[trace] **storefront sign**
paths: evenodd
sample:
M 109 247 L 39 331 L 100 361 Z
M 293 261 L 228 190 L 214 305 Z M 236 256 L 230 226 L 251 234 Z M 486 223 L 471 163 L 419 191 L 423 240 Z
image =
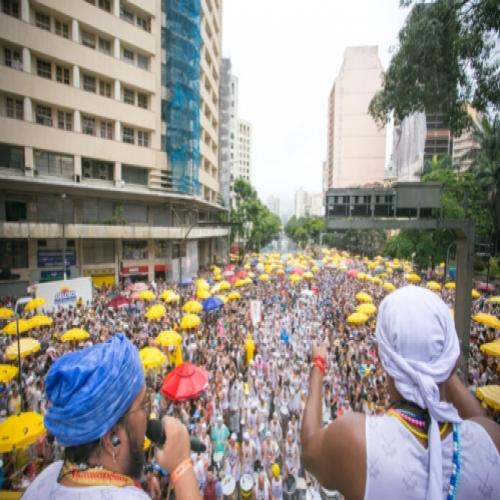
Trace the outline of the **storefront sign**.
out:
M 147 265 L 143 265 L 145 266 L 130 266 L 126 267 L 124 266 L 121 271 L 122 276 L 123 275 L 130 274 L 148 274 L 148 270 L 149 270 Z
M 63 266 L 63 250 L 38 250 L 38 268 L 54 267 Z M 76 266 L 76 251 L 73 249 L 67 249 L 65 253 L 66 265 L 69 266 Z

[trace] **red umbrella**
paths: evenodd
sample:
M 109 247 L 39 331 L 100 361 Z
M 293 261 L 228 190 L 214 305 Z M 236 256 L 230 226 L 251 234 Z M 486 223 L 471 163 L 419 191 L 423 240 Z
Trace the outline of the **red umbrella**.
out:
M 117 308 L 126 306 L 130 304 L 131 303 L 130 299 L 124 296 L 120 295 L 119 295 L 115 297 L 108 303 L 107 307 L 110 308 Z
M 355 269 L 350 269 L 347 273 L 348 276 L 352 278 L 356 278 L 358 273 L 359 272 Z
M 247 272 L 243 270 L 241 270 L 237 272 L 235 276 L 239 279 L 243 279 L 247 277 Z
M 230 284 L 234 285 L 238 279 L 236 276 L 231 276 L 228 280 Z
M 292 269 L 292 273 L 302 275 L 304 273 L 304 269 L 302 267 L 298 266 L 297 266 Z
M 199 397 L 208 384 L 208 371 L 196 366 L 189 362 L 184 362 L 165 376 L 161 390 L 162 394 L 167 398 L 176 401 L 181 401 L 189 399 L 193 399 Z

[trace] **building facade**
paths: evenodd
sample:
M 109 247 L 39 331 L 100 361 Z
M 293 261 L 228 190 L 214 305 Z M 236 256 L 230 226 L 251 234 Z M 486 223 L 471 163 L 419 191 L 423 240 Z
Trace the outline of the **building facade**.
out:
M 277 216 L 280 217 L 280 198 L 277 196 L 272 195 L 268 197 L 267 202 L 267 206 L 270 211 Z
M 372 183 L 383 182 L 385 161 L 386 135 L 385 128 L 380 129 L 368 113 L 368 107 L 372 98 L 381 87 L 383 70 L 376 46 L 350 47 L 346 49 L 342 66 L 336 79 L 329 97 L 328 115 L 327 162 L 325 173 L 324 188 L 358 186 Z
M 62 278 L 64 267 L 70 276 L 92 276 L 95 282 L 115 282 L 121 278 L 144 279 L 176 279 L 181 275 L 191 275 L 225 251 L 227 229 L 199 224 L 215 218 L 220 211 L 218 159 L 218 105 L 221 27 L 221 5 L 219 0 L 199 0 L 188 27 L 199 34 L 199 59 L 185 59 L 186 72 L 178 73 L 183 61 L 175 43 L 182 45 L 182 36 L 167 20 L 181 19 L 175 3 L 168 0 L 76 0 L 71 2 L 12 0 L 2 3 L 0 15 L 0 263 L 0 281 L 28 283 Z M 195 112 L 186 124 L 182 104 L 188 97 Z M 184 143 L 174 142 L 187 137 L 188 149 L 183 151 Z M 188 68 L 199 60 L 199 68 Z M 192 51 L 198 46 L 194 35 Z
M 237 119 L 237 140 L 234 166 L 233 169 L 233 179 L 241 178 L 250 183 L 251 181 L 251 159 L 252 137 L 252 129 L 251 125 L 248 121 L 241 119 Z

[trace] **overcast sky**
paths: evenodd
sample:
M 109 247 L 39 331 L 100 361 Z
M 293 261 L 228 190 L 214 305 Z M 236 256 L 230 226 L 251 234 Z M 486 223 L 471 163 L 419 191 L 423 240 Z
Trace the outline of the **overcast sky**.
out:
M 390 57 L 390 48 L 395 46 L 398 33 L 409 10 L 399 8 L 399 0 L 223 0 L 223 54 L 232 60 L 233 72 L 239 79 L 239 116 L 251 122 L 253 128 L 252 145 L 252 182 L 265 202 L 270 194 L 279 195 L 285 207 L 289 206 L 296 190 L 301 187 L 312 192 L 321 192 L 322 163 L 326 156 L 327 112 L 328 95 L 341 65 L 345 48 L 349 46 L 378 45 L 382 66 L 387 67 Z

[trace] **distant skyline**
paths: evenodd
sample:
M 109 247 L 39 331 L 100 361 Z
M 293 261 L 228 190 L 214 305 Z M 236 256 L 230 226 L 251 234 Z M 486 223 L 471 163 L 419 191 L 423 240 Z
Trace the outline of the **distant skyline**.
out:
M 223 56 L 231 58 L 234 73 L 239 79 L 239 114 L 252 123 L 253 132 L 252 171 L 251 181 L 264 202 L 271 194 L 281 199 L 281 211 L 285 213 L 293 208 L 294 193 L 301 187 L 310 192 L 321 192 L 322 164 L 326 156 L 327 114 L 328 96 L 341 65 L 345 48 L 349 46 L 378 45 L 382 65 L 386 68 L 390 60 L 390 48 L 396 46 L 398 34 L 408 13 L 408 9 L 399 8 L 399 0 L 310 0 L 306 3 L 298 0 L 225 0 L 223 6 Z M 388 128 L 387 153 L 389 157 L 392 147 L 392 128 Z

